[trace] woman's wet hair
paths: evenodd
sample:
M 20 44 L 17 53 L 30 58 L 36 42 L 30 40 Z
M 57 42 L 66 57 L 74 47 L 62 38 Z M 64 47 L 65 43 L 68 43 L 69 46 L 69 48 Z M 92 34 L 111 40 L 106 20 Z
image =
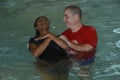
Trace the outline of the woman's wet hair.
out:
M 40 35 L 40 34 L 36 29 L 37 25 L 37 21 L 38 23 L 39 19 L 43 18 L 44 19 L 48 22 L 48 28 L 50 26 L 50 22 L 48 18 L 44 16 L 40 16 L 35 20 L 34 25 L 34 27 L 36 31 L 36 36 L 35 37 L 41 36 Z
M 50 24 L 50 22 L 47 17 L 43 16 L 38 17 L 35 21 L 34 26 L 35 28 L 37 25 L 37 21 L 42 18 L 46 20 L 47 21 L 48 21 L 49 26 Z

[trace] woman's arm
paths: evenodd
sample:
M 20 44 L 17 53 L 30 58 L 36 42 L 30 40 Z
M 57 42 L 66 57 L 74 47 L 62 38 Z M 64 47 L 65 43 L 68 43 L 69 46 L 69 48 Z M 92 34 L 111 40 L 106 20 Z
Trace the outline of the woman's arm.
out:
M 50 38 L 46 38 L 43 43 L 42 43 L 38 46 L 34 45 L 36 44 L 30 43 L 29 45 L 29 49 L 35 57 L 37 57 L 42 54 L 45 49 L 46 49 L 49 44 L 51 40 Z
M 66 42 L 55 35 L 51 33 L 46 34 L 43 38 L 46 38 L 47 37 L 51 39 L 52 40 L 63 49 L 66 50 L 68 49 L 68 46 Z

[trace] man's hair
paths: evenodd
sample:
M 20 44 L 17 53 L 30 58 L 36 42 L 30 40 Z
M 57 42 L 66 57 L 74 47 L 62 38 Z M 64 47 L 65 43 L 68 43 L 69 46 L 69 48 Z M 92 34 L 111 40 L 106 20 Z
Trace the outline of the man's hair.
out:
M 75 5 L 69 5 L 71 6 L 67 6 L 65 9 L 65 10 L 68 9 L 70 10 L 72 14 L 78 14 L 81 20 L 82 14 L 82 10 L 80 9 L 81 8 Z

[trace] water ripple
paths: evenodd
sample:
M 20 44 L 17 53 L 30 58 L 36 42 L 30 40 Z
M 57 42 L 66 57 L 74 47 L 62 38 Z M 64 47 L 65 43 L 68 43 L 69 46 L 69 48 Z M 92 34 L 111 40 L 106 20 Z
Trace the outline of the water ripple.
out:
M 25 70 L 29 70 L 33 68 L 33 64 L 31 63 L 25 63 L 17 62 L 15 63 L 5 64 L 1 65 L 2 68 L 6 68 L 11 69 L 23 71 Z
M 8 47 L 1 47 L 0 50 L 0 56 L 1 56 L 5 53 L 13 49 L 14 48 Z
M 11 0 L 7 0 L 9 1 L 5 1 L 1 3 L 2 5 L 3 3 L 4 7 L 8 7 L 9 8 L 10 7 L 14 7 L 16 4 L 16 2 Z
M 118 29 L 114 29 L 113 32 L 118 33 L 120 33 L 120 28 L 116 28 Z
M 120 40 L 114 43 L 117 45 L 115 46 L 120 47 Z
M 8 77 L 1 80 L 17 80 L 17 79 L 10 76 L 11 77 Z

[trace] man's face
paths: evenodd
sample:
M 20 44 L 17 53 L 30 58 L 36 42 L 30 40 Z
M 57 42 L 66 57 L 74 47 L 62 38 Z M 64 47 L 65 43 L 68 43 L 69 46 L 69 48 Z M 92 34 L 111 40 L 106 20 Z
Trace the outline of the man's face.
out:
M 64 12 L 64 21 L 67 27 L 69 28 L 74 24 L 75 20 L 74 21 L 75 17 L 71 12 L 70 9 L 66 9 Z

